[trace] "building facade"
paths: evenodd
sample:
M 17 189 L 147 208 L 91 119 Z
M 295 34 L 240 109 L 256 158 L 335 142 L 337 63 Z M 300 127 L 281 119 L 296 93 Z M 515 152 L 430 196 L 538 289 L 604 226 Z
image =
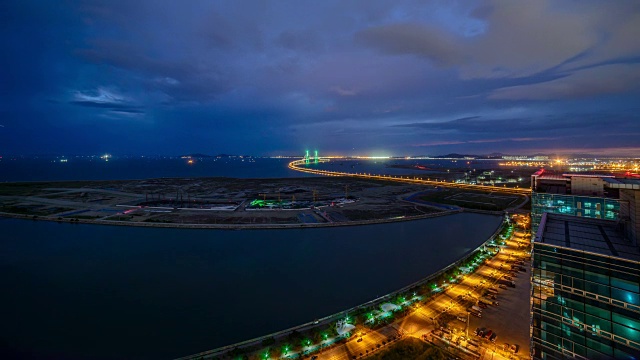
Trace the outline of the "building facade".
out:
M 531 198 L 532 209 L 531 211 L 532 223 L 532 234 L 535 234 L 537 230 L 544 213 L 554 213 L 588 218 L 614 220 L 615 221 L 620 220 L 621 204 L 620 200 L 611 198 L 571 195 L 567 195 L 533 192 Z M 623 210 L 623 214 L 627 214 L 626 206 L 622 206 Z M 628 202 L 623 201 L 622 204 L 626 205 Z
M 634 243 L 626 238 L 615 221 L 598 219 L 588 219 L 571 216 L 547 213 L 542 216 L 540 225 L 533 243 L 532 260 L 531 333 L 532 359 L 640 359 L 640 251 Z

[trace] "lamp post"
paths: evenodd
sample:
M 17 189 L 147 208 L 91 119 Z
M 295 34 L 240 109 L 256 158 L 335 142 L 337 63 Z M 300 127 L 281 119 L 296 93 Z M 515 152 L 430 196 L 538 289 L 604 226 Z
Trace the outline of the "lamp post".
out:
M 467 312 L 467 316 L 466 329 L 466 335 L 467 339 L 469 338 L 468 331 L 469 328 L 470 314 L 471 313 Z

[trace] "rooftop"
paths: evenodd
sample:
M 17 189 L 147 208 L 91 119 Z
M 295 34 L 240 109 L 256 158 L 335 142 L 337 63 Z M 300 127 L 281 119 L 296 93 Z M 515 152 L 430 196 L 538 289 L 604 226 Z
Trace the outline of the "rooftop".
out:
M 640 190 L 640 179 L 634 178 L 631 179 L 627 178 L 604 178 L 603 180 L 607 183 L 608 187 L 613 188 L 627 189 Z
M 535 242 L 543 243 L 572 249 L 582 251 L 617 257 L 633 261 L 640 261 L 640 249 L 625 238 L 619 229 L 615 221 L 598 219 L 589 219 L 550 213 L 545 213 L 543 217 L 536 235 Z

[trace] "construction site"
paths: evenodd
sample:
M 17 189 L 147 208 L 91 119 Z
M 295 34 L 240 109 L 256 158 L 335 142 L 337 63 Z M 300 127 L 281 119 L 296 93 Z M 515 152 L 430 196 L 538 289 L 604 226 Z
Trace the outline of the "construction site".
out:
M 425 217 L 448 212 L 452 210 L 405 200 L 412 195 L 429 187 L 423 185 L 346 177 L 311 177 L 307 178 L 261 179 L 209 178 L 181 179 L 177 178 L 113 181 L 93 181 L 8 183 L 0 184 L 0 215 L 45 220 L 144 225 L 190 225 L 208 227 L 231 225 L 301 225 L 345 224 L 367 221 L 387 221 Z

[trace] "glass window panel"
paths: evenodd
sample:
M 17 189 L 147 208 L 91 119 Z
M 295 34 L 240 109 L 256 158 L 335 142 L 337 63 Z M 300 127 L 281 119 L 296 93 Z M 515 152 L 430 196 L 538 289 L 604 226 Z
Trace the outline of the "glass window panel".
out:
M 600 353 L 603 353 L 610 356 L 613 355 L 613 351 L 612 347 L 606 344 L 595 339 L 587 338 L 587 347 L 591 349 L 595 350 Z M 596 359 L 601 358 L 601 355 L 597 353 L 593 353 L 588 357 L 591 359 Z
M 596 272 L 584 270 L 584 279 L 593 282 L 606 285 L 609 285 L 609 278 L 607 275 Z
M 640 305 L 640 301 L 639 294 L 628 291 L 615 288 L 611 288 L 611 298 L 621 301 L 626 302 L 631 304 Z
M 611 332 L 611 322 L 608 320 L 603 319 L 595 316 L 590 315 L 586 315 L 585 318 L 585 322 L 589 328 L 589 331 L 593 332 L 597 332 L 597 330 L 603 330 L 609 332 Z
M 612 312 L 612 320 L 617 323 L 620 324 L 633 328 L 637 330 L 640 330 L 640 319 L 635 318 L 635 319 L 614 312 L 613 314 Z
M 627 290 L 634 292 L 640 292 L 639 285 L 638 281 L 631 281 L 627 280 L 617 277 L 611 277 L 610 282 L 611 280 L 611 286 L 622 289 Z M 633 276 L 636 278 L 637 280 L 637 276 Z
M 587 304 L 585 304 L 585 312 L 588 314 L 593 315 L 599 317 L 603 319 L 610 319 L 610 311 L 594 306 Z
M 613 326 L 613 333 L 616 335 L 635 342 L 640 342 L 640 331 L 621 325 L 614 323 Z

